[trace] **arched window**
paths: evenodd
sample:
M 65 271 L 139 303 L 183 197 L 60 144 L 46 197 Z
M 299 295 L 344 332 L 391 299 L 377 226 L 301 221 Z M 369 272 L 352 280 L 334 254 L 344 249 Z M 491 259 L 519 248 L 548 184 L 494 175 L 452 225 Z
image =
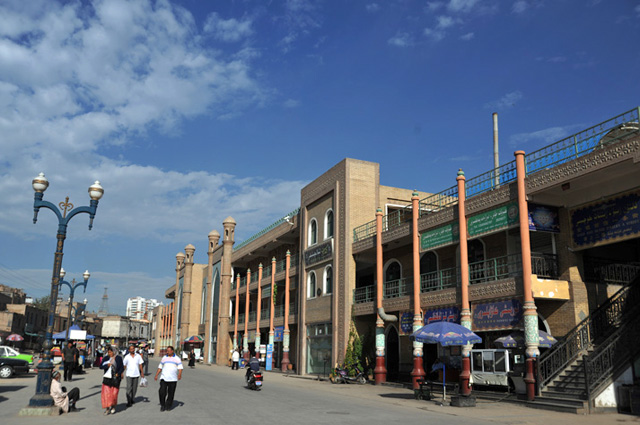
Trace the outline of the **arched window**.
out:
M 423 254 L 420 260 L 420 274 L 423 274 L 438 271 L 438 259 L 436 254 L 432 251 L 428 251 Z
M 385 282 L 395 281 L 401 279 L 402 270 L 399 262 L 395 260 L 391 260 L 388 264 L 385 271 Z
M 331 267 L 330 265 L 325 267 L 324 271 L 323 288 L 323 294 L 330 294 L 332 293 L 333 283 L 333 276 L 332 265 Z
M 318 229 L 317 222 L 315 218 L 312 218 L 310 221 L 309 226 L 308 245 L 311 246 L 316 244 L 318 240 Z
M 327 239 L 333 237 L 334 233 L 334 216 L 333 212 L 330 208 L 325 214 L 324 233 L 324 239 Z
M 308 276 L 307 289 L 307 297 L 308 299 L 317 297 L 316 296 L 316 275 L 314 271 L 310 272 Z

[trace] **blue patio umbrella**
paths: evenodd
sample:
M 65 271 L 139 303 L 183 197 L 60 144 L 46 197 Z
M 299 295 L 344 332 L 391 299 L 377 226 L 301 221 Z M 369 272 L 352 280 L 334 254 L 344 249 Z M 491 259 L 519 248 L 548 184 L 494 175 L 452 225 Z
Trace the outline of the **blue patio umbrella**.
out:
M 421 343 L 434 344 L 439 344 L 443 346 L 459 346 L 471 344 L 481 343 L 482 339 L 470 330 L 456 323 L 443 321 L 428 324 L 417 330 L 411 335 L 411 339 Z M 446 396 L 446 390 L 445 379 L 446 369 L 444 363 L 442 363 L 443 375 L 443 401 Z
M 506 336 L 497 339 L 493 342 L 501 345 L 505 348 L 518 348 L 525 347 L 525 336 L 523 331 L 519 330 L 513 332 Z M 538 339 L 539 347 L 548 348 L 558 342 L 554 337 L 547 333 L 539 329 L 538 334 Z

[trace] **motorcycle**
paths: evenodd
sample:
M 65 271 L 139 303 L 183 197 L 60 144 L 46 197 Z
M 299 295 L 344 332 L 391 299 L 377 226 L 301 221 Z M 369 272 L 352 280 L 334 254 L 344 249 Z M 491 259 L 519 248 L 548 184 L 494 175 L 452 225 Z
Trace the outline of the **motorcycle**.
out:
M 262 387 L 263 381 L 263 377 L 262 372 L 258 371 L 258 372 L 251 371 L 247 380 L 247 385 L 249 389 L 256 391 L 260 391 Z
M 356 376 L 349 376 L 348 371 L 344 368 L 336 367 L 333 372 L 331 381 L 336 384 L 341 383 L 356 383 L 361 385 L 367 382 L 366 374 L 365 376 L 364 372 L 357 367 L 355 368 L 356 372 Z

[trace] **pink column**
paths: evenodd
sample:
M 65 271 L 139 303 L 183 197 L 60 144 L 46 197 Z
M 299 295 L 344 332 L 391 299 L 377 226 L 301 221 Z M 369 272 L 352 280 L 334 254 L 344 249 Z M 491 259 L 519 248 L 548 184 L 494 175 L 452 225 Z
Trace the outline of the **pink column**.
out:
M 288 249 L 286 255 L 285 280 L 285 295 L 284 318 L 283 348 L 283 357 L 282 361 L 281 366 L 282 371 L 287 371 L 290 363 L 289 356 L 289 344 L 290 340 L 289 321 L 290 285 L 290 280 L 289 276 L 290 270 L 290 257 L 291 253 Z
M 258 290 L 257 299 L 256 322 L 256 330 L 255 349 L 257 354 L 259 352 L 259 348 L 261 344 L 260 322 L 261 316 L 261 300 L 262 296 L 261 291 L 261 284 L 263 272 L 263 267 L 262 263 L 259 264 L 258 279 Z
M 243 340 L 243 356 L 247 362 L 250 358 L 250 355 L 248 345 L 248 333 L 249 311 L 249 307 L 250 297 L 249 290 L 251 274 L 251 270 L 249 268 L 247 271 L 245 292 L 245 322 Z
M 383 259 L 382 236 L 382 209 L 378 208 L 376 212 L 376 301 L 377 313 L 383 306 Z M 383 320 L 378 312 L 376 322 L 376 365 L 374 370 L 375 384 L 378 385 L 386 382 L 387 370 L 385 364 L 385 329 Z
M 239 295 L 240 277 L 240 273 L 237 274 L 236 283 L 235 309 L 234 333 L 233 340 L 233 346 L 234 350 L 238 348 L 238 334 L 237 334 L 239 315 Z
M 418 228 L 419 210 L 419 198 L 418 194 L 415 190 L 412 195 L 412 231 L 413 253 L 413 290 L 414 312 L 413 331 L 415 332 L 423 326 L 421 311 L 420 300 L 420 237 Z M 423 343 L 413 341 L 413 369 L 411 373 L 413 386 L 414 390 L 420 388 L 419 380 L 424 379 L 425 373 L 423 369 Z
M 269 343 L 273 348 L 274 340 L 274 327 L 273 323 L 274 319 L 274 304 L 275 278 L 276 262 L 276 258 L 272 256 L 271 273 L 271 286 L 270 307 L 270 311 L 269 334 Z
M 467 231 L 467 225 L 465 207 L 466 194 L 465 183 L 465 177 L 463 171 L 460 169 L 457 176 L 458 198 L 459 245 L 460 249 L 461 289 L 461 301 L 462 305 L 461 314 L 461 325 L 469 329 L 472 327 L 470 306 L 469 301 L 469 274 L 468 257 L 467 240 L 468 236 Z M 462 370 L 459 377 L 460 387 L 460 394 L 467 396 L 471 394 L 470 373 L 470 355 L 471 345 L 467 345 L 462 348 Z
M 531 278 L 532 271 L 528 211 L 528 207 L 526 195 L 525 178 L 526 174 L 525 165 L 524 151 L 517 151 L 514 153 L 516 161 L 519 219 L 521 246 L 522 268 L 524 300 L 524 319 L 525 335 L 526 357 L 526 372 L 524 380 L 526 384 L 527 392 L 527 399 L 532 402 L 535 397 L 535 362 L 539 353 L 538 344 L 538 317 L 531 287 Z

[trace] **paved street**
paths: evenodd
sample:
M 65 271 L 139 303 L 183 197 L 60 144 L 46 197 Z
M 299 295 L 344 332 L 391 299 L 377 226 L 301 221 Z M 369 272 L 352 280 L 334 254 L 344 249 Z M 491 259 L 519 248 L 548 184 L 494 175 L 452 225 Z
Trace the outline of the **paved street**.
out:
M 458 408 L 438 405 L 432 401 L 416 401 L 409 390 L 399 388 L 349 385 L 335 385 L 325 382 L 284 376 L 276 373 L 267 373 L 263 391 L 254 392 L 244 388 L 243 371 L 233 371 L 225 367 L 199 365 L 194 369 L 186 368 L 177 388 L 173 411 L 160 413 L 158 401 L 158 384 L 151 380 L 149 388 L 139 388 L 136 404 L 130 408 L 125 407 L 125 387 L 120 388 L 118 411 L 115 415 L 103 416 L 100 401 L 101 370 L 94 369 L 78 377 L 66 387 L 79 386 L 82 399 L 77 403 L 80 410 L 64 417 L 65 424 L 93 422 L 97 423 L 150 422 L 154 423 L 233 424 L 265 423 L 282 424 L 376 424 L 401 422 L 405 424 L 443 423 L 452 424 L 549 424 L 558 425 L 578 423 L 582 425 L 640 423 L 640 417 L 613 414 L 582 416 L 537 410 L 506 403 L 479 402 L 476 408 Z M 2 425 L 20 424 L 25 425 L 50 423 L 51 417 L 19 417 L 18 413 L 34 393 L 35 374 L 29 376 L 0 381 L 0 414 Z M 151 359 L 151 366 L 157 367 L 157 359 Z M 62 423 L 63 417 L 58 417 L 55 423 Z

